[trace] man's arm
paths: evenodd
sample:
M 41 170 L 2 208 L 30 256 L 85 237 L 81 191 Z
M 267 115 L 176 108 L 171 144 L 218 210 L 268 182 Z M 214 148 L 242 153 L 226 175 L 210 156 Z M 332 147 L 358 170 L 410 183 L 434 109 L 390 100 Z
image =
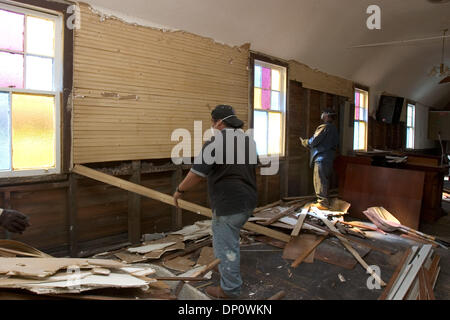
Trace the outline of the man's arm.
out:
M 327 125 L 323 125 L 318 128 L 313 137 L 309 139 L 308 143 L 311 148 L 314 148 L 321 143 L 321 142 L 326 136 L 328 132 L 328 127 Z
M 177 189 L 177 190 L 173 195 L 176 207 L 178 207 L 178 199 L 181 198 L 184 193 L 190 190 L 195 186 L 200 183 L 203 179 L 201 176 L 191 171 L 190 171 L 186 177 L 180 184 Z

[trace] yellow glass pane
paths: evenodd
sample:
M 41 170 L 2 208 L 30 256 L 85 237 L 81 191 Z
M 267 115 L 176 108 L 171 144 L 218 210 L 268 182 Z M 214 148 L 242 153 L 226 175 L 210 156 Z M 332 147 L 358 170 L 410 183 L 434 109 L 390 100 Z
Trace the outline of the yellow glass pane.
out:
M 43 96 L 22 94 L 13 94 L 12 99 L 12 136 L 13 170 L 19 170 L 47 168 L 55 168 L 55 101 L 54 97 Z
M 362 122 L 360 122 L 359 125 L 359 149 L 362 150 L 366 149 L 366 123 Z
M 268 142 L 268 151 L 270 155 L 277 155 L 281 154 L 282 150 L 282 117 L 280 113 L 269 112 L 269 119 Z
M 277 91 L 281 91 L 281 78 L 280 71 L 273 69 L 272 70 L 272 88 L 270 89 Z
M 262 102 L 261 104 L 262 98 L 262 90 L 259 88 L 255 88 L 254 91 L 254 109 L 262 109 Z

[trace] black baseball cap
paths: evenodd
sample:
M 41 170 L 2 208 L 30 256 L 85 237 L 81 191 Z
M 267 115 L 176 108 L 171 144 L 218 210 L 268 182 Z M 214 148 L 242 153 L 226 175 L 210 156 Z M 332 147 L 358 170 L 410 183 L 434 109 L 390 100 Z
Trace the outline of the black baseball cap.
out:
M 237 117 L 234 110 L 231 106 L 227 105 L 218 105 L 211 113 L 212 117 L 215 121 L 219 121 L 221 120 L 229 126 L 233 128 L 241 128 L 244 126 L 244 122 Z

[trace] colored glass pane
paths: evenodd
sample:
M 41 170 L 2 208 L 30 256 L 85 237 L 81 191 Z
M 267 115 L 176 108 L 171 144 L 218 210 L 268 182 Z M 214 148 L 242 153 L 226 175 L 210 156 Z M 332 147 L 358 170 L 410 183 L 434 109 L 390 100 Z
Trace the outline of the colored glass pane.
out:
M 268 121 L 268 116 L 266 112 L 259 111 L 255 111 L 254 114 L 254 139 L 256 143 L 258 156 L 259 155 L 267 155 L 267 143 Z
M 53 57 L 54 53 L 55 29 L 55 24 L 53 21 L 45 19 L 29 16 L 27 16 L 27 31 L 26 35 L 27 43 L 27 53 L 33 54 Z
M 358 91 L 356 91 L 355 94 L 355 106 L 358 107 L 360 106 L 360 96 Z
M 262 96 L 261 89 L 259 88 L 255 88 L 254 91 L 254 108 L 257 109 L 262 109 L 261 96 Z
M 15 54 L 3 52 L 0 52 L 0 87 L 23 88 L 23 55 L 19 54 Z
M 268 151 L 270 155 L 277 155 L 281 154 L 281 150 L 282 144 L 281 145 L 282 129 L 282 117 L 280 113 L 270 112 L 269 115 L 269 126 L 268 147 Z
M 13 169 L 17 170 L 55 167 L 55 101 L 54 97 L 43 96 L 23 94 L 13 94 L 12 99 L 12 137 Z
M 10 135 L 10 112 L 9 93 L 4 92 L 0 92 L 0 170 L 10 170 L 11 166 L 11 157 L 10 140 L 11 142 Z
M 53 91 L 53 58 L 44 58 L 32 56 L 26 56 L 26 89 L 40 90 Z
M 15 51 L 19 51 L 23 52 L 24 38 L 24 15 L 22 14 L 7 11 L 3 10 L 0 10 L 0 49 L 10 50 Z
M 273 69 L 272 70 L 272 86 L 271 88 L 272 90 L 281 91 L 281 76 L 280 71 Z
M 263 89 L 262 92 L 262 109 L 266 110 L 270 110 L 271 106 L 271 92 L 272 91 Z
M 262 88 L 265 89 L 270 89 L 271 83 L 271 69 L 267 68 L 262 68 Z
M 254 86 L 257 87 L 261 88 L 262 86 L 262 67 L 260 66 L 255 66 L 255 82 Z
M 366 124 L 364 122 L 360 122 L 359 125 L 359 149 L 361 150 L 365 149 L 365 143 L 366 129 Z
M 354 150 L 358 150 L 359 148 L 359 123 L 360 122 L 356 121 L 354 123 L 354 140 L 353 142 L 354 146 Z
M 359 109 L 361 109 L 359 107 L 355 107 L 355 120 L 359 120 L 360 113 Z
M 272 91 L 271 96 L 271 110 L 276 111 L 280 111 L 280 92 L 276 91 Z
M 360 114 L 359 119 L 365 121 L 366 121 L 366 109 L 361 107 L 359 111 L 360 111 Z

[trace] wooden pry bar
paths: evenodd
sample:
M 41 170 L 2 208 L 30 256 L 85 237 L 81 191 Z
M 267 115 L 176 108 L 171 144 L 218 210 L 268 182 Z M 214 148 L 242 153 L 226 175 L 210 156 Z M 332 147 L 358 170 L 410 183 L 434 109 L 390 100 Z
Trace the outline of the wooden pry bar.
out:
M 75 165 L 71 172 L 123 189 L 173 206 L 175 206 L 174 200 L 172 196 L 162 193 L 140 185 L 100 172 L 82 165 Z M 249 222 L 244 225 L 244 229 L 274 238 L 275 239 L 286 242 L 286 243 L 290 241 L 290 236 L 286 234 Z M 183 200 L 178 200 L 179 207 L 185 210 L 193 212 L 207 217 L 212 219 L 212 210 L 208 208 Z

